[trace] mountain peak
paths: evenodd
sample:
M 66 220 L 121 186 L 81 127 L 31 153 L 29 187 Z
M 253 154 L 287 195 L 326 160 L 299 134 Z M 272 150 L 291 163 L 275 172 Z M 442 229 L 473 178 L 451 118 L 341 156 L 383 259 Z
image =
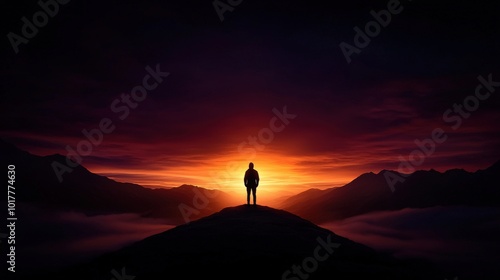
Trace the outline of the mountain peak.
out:
M 267 206 L 257 205 L 239 205 L 241 206 L 227 207 L 220 211 L 202 219 L 212 220 L 217 219 L 229 219 L 233 221 L 237 221 L 257 223 L 264 223 L 279 224 L 285 220 L 290 224 L 291 223 L 295 225 L 314 225 L 314 224 L 291 213 L 286 211 L 273 208 Z
M 367 172 L 362 174 L 349 183 L 350 184 L 354 184 L 362 182 L 369 181 L 373 180 L 374 178 L 378 176 L 379 175 L 372 172 Z
M 187 184 L 181 184 L 183 185 L 176 187 L 171 188 L 174 189 L 180 189 L 180 190 L 184 189 L 188 189 L 199 188 L 197 189 L 201 188 L 198 186 Z
M 308 221 L 286 211 L 263 206 L 240 205 L 226 208 L 211 215 L 152 236 L 113 253 L 101 257 L 75 271 L 70 271 L 71 275 L 78 275 L 78 279 L 105 279 L 111 270 L 117 267 L 126 267 L 128 274 L 141 279 L 157 279 L 162 275 L 181 275 L 185 279 L 216 274 L 218 279 L 233 279 L 236 274 L 241 279 L 281 279 L 286 271 L 293 270 L 292 266 L 305 263 L 304 259 L 311 259 L 321 256 L 321 260 L 315 260 L 321 268 L 314 272 L 314 279 L 349 279 L 353 277 L 359 279 L 367 278 L 374 273 L 387 271 L 387 265 L 393 270 L 387 279 L 413 279 L 410 273 L 401 273 L 401 263 L 390 257 L 379 254 L 370 248 L 337 235 Z M 293 272 L 286 278 L 292 279 Z
M 7 158 L 11 159 L 12 158 L 23 158 L 30 155 L 29 153 L 25 151 L 20 149 L 15 145 L 0 138 L 0 154 L 1 152 L 3 158 L 7 159 Z

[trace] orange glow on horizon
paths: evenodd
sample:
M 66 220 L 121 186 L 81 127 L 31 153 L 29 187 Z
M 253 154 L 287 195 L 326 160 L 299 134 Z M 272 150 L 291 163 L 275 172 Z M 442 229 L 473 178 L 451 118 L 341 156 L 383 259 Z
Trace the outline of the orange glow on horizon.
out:
M 258 190 L 258 202 L 264 203 L 264 201 L 270 203 L 275 200 L 301 192 L 311 188 L 322 189 L 341 186 L 351 181 L 360 174 L 336 171 L 336 165 L 326 166 L 321 169 L 302 164 L 305 160 L 312 161 L 325 162 L 325 157 L 309 157 L 285 156 L 268 152 L 258 154 L 253 160 L 243 160 L 239 154 L 222 156 L 216 158 L 187 165 L 180 165 L 174 169 L 165 168 L 156 170 L 144 169 L 125 170 L 101 166 L 89 167 L 91 171 L 111 178 L 117 181 L 135 183 L 147 187 L 155 188 L 168 187 L 177 187 L 184 184 L 195 185 L 203 188 L 220 190 L 230 194 L 242 196 L 241 204 L 243 203 L 246 193 L 243 183 L 244 172 L 248 169 L 248 162 L 254 162 L 255 168 L 259 173 L 261 179 Z

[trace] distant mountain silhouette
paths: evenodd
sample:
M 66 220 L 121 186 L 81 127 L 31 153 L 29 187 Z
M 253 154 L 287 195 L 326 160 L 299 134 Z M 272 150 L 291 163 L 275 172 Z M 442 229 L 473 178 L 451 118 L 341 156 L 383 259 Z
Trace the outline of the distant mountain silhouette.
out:
M 376 252 L 372 249 L 339 236 L 306 220 L 285 211 L 262 206 L 251 206 L 243 205 L 228 208 L 206 217 L 147 238 L 113 253 L 107 254 L 89 263 L 68 270 L 57 276 L 51 275 L 51 279 L 99 279 L 108 280 L 113 278 L 113 270 L 120 275 L 135 276 L 137 280 L 178 279 L 298 279 L 292 274 L 282 278 L 284 272 L 292 269 L 293 265 L 302 266 L 306 258 L 315 258 L 315 249 L 321 257 L 328 256 L 325 260 L 317 261 L 317 269 L 308 268 L 309 272 L 301 268 L 307 274 L 309 279 L 443 279 L 439 273 L 435 271 L 426 263 L 416 263 L 410 264 Z M 341 244 L 334 248 L 323 245 L 336 243 Z M 326 246 L 332 250 L 328 255 Z
M 500 199 L 500 160 L 487 169 L 474 172 L 470 172 L 460 169 L 454 169 L 441 173 L 435 170 L 423 171 L 417 171 L 406 177 L 404 181 L 395 185 L 395 191 L 392 192 L 384 176 L 385 172 L 392 172 L 397 175 L 402 176 L 399 172 L 383 170 L 377 174 L 371 172 L 363 174 L 351 182 L 342 187 L 323 190 L 312 189 L 298 194 L 287 199 L 282 203 L 281 208 L 318 223 L 350 217 L 375 211 L 388 210 L 396 210 L 406 208 L 423 208 L 427 207 L 456 205 L 467 206 L 497 206 Z
M 196 219 L 218 211 L 226 206 L 230 196 L 221 191 L 213 190 L 208 190 L 194 186 L 184 185 L 180 187 L 168 189 L 154 189 L 146 188 L 136 184 L 117 182 L 106 177 L 92 173 L 82 166 L 78 166 L 70 173 L 65 173 L 63 182 L 59 182 L 50 163 L 54 161 L 64 163 L 66 159 L 63 155 L 36 156 L 22 150 L 0 139 L 0 150 L 2 167 L 15 163 L 17 172 L 16 183 L 16 196 L 24 203 L 30 203 L 57 211 L 76 211 L 91 215 L 121 213 L 137 213 L 145 217 L 164 218 L 169 224 L 181 224 L 185 222 L 178 205 L 183 204 L 200 212 L 189 218 Z M 198 209 L 193 205 L 193 199 L 197 193 L 209 192 L 211 197 L 205 207 Z M 7 196 L 2 196 L 0 200 L 4 200 Z

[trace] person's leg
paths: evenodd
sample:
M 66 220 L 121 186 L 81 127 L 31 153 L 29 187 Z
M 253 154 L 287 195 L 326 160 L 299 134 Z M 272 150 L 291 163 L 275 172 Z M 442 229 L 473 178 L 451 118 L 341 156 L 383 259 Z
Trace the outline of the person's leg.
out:
M 247 187 L 247 204 L 250 204 L 250 194 L 251 188 Z
M 253 187 L 252 189 L 253 195 L 253 204 L 256 205 L 256 193 L 257 187 Z

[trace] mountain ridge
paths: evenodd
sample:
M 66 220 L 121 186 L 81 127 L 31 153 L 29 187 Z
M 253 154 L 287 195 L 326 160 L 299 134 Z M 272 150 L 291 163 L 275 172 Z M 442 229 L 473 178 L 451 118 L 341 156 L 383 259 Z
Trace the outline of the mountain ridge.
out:
M 32 203 L 50 210 L 61 211 L 74 211 L 92 215 L 123 213 L 136 213 L 144 217 L 163 218 L 169 224 L 181 224 L 186 222 L 185 218 L 178 207 L 184 204 L 192 207 L 193 199 L 201 189 L 209 194 L 210 199 L 205 207 L 197 210 L 196 218 L 205 216 L 223 208 L 232 197 L 219 190 L 211 190 L 189 185 L 184 185 L 168 189 L 153 189 L 144 187 L 139 184 L 119 182 L 104 176 L 93 173 L 81 165 L 76 166 L 73 171 L 64 175 L 64 180 L 59 182 L 51 165 L 54 161 L 64 164 L 67 158 L 59 154 L 44 156 L 38 156 L 22 150 L 1 139 L 0 144 L 0 152 L 3 156 L 0 160 L 4 165 L 15 164 L 17 172 L 16 185 L 21 187 L 17 188 L 16 196 L 23 198 L 23 203 Z M 0 200 L 6 199 L 2 196 Z
M 285 200 L 280 206 L 284 209 L 318 223 L 346 218 L 375 211 L 398 210 L 405 208 L 422 208 L 435 206 L 458 205 L 481 206 L 495 206 L 500 199 L 500 160 L 486 168 L 471 172 L 457 168 L 440 172 L 433 169 L 427 170 L 418 170 L 410 174 L 403 174 L 396 171 L 382 170 L 376 174 L 372 172 L 364 173 L 342 187 L 331 188 L 314 193 L 302 192 Z M 393 172 L 393 175 L 403 181 L 395 184 L 392 190 L 386 177 L 387 172 Z
M 60 276 L 60 280 L 68 275 L 77 275 L 76 279 L 109 279 L 113 269 L 126 268 L 127 273 L 141 279 L 156 279 L 170 275 L 181 275 L 186 279 L 211 275 L 217 275 L 218 279 L 232 279 L 236 276 L 243 279 L 294 279 L 293 265 L 305 267 L 306 259 L 317 263 L 316 269 L 306 270 L 302 267 L 302 272 L 308 274 L 310 279 L 350 279 L 358 277 L 380 276 L 386 279 L 439 279 L 440 273 L 427 263 L 400 261 L 388 255 L 378 253 L 373 249 L 345 238 L 287 211 L 264 206 L 239 205 L 225 208 L 220 211 L 192 222 L 146 238 L 122 249 L 105 255 L 81 266 L 70 269 Z M 312 261 L 316 250 L 321 252 L 325 259 Z M 288 277 L 282 276 L 289 270 Z

